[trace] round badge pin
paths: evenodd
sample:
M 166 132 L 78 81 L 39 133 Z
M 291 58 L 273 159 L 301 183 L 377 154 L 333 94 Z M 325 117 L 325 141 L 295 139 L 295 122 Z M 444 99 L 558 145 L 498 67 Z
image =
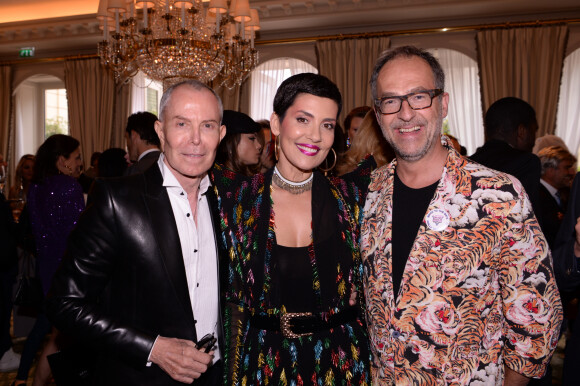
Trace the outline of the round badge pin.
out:
M 426 223 L 429 228 L 434 231 L 441 231 L 445 230 L 448 226 L 450 222 L 450 216 L 445 210 L 441 209 L 432 209 L 427 215 L 426 219 Z

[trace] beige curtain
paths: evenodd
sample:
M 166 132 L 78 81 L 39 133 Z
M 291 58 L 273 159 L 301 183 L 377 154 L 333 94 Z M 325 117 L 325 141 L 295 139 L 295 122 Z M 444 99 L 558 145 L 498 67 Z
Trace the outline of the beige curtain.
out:
M 124 135 L 128 116 L 129 118 L 131 107 L 131 82 L 126 82 L 116 86 L 116 94 L 113 119 L 113 129 L 111 135 L 110 147 L 114 147 L 125 148 L 126 144 Z
M 567 40 L 568 30 L 567 25 L 555 26 L 486 30 L 478 32 L 476 38 L 480 72 L 483 112 L 494 102 L 503 97 L 512 96 L 520 98 L 528 102 L 535 108 L 539 126 L 538 136 L 554 133 L 560 83 Z
M 12 97 L 12 70 L 10 66 L 0 66 L 0 152 L 3 156 L 5 161 L 9 160 L 8 155 L 10 132 L 11 103 Z
M 110 147 L 113 127 L 113 118 L 115 99 L 115 82 L 111 73 L 102 67 L 98 59 L 85 59 L 81 60 L 65 60 L 65 85 L 67 93 L 70 134 L 79 140 L 81 144 L 83 158 L 86 164 L 90 159 L 91 154 L 95 151 L 102 151 Z
M 3 161 L 8 163 L 8 167 L 4 170 L 6 172 L 3 192 L 8 199 L 8 193 L 13 181 L 14 172 L 17 161 L 15 160 L 14 147 L 13 103 L 12 92 L 12 68 L 9 66 L 0 66 L 0 153 L 3 157 Z
M 372 101 L 369 82 L 375 62 L 381 53 L 390 47 L 390 39 L 386 37 L 379 37 L 375 38 L 351 39 L 318 41 L 316 45 L 319 73 L 327 77 L 337 84 L 343 98 L 343 107 L 340 118 L 341 125 L 344 118 L 353 108 L 365 105 L 372 106 Z
M 222 86 L 216 90 L 222 101 L 224 109 L 239 111 L 240 107 L 241 86 L 236 86 L 231 90 L 226 87 Z

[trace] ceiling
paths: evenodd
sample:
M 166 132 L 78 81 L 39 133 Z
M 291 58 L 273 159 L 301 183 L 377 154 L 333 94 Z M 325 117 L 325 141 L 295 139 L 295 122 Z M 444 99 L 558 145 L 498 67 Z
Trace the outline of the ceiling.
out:
M 439 28 L 496 23 L 567 19 L 580 19 L 580 0 L 359 0 L 312 0 L 300 1 L 278 0 L 250 0 L 250 7 L 259 9 L 261 29 L 257 42 L 270 40 L 371 32 L 432 28 Z M 95 16 L 99 0 L 0 0 L 0 61 L 18 61 L 19 48 L 31 46 L 35 48 L 35 56 L 41 58 L 96 53 L 96 46 L 101 36 Z

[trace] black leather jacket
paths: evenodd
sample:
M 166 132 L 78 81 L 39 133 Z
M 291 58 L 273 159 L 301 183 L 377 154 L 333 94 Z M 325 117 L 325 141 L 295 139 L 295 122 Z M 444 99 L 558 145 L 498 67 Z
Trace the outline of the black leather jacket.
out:
M 87 208 L 70 236 L 64 260 L 55 276 L 47 304 L 47 314 L 57 328 L 99 353 L 96 363 L 96 384 L 109 385 L 119 384 L 160 385 L 178 384 L 157 366 L 146 367 L 148 356 L 158 335 L 197 341 L 194 316 L 192 311 L 178 233 L 167 191 L 162 185 L 162 176 L 156 163 L 144 173 L 116 179 L 97 180 L 92 189 Z M 208 197 L 211 207 L 215 199 L 209 188 Z

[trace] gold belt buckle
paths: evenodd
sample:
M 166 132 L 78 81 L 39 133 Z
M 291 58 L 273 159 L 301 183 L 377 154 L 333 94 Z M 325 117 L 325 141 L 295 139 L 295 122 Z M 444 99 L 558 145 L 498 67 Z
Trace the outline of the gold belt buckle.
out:
M 280 329 L 284 337 L 288 338 L 293 339 L 301 337 L 313 335 L 312 331 L 309 333 L 297 334 L 292 331 L 291 320 L 297 317 L 303 317 L 312 316 L 312 313 L 308 312 L 302 312 L 300 313 L 286 313 L 280 316 Z

